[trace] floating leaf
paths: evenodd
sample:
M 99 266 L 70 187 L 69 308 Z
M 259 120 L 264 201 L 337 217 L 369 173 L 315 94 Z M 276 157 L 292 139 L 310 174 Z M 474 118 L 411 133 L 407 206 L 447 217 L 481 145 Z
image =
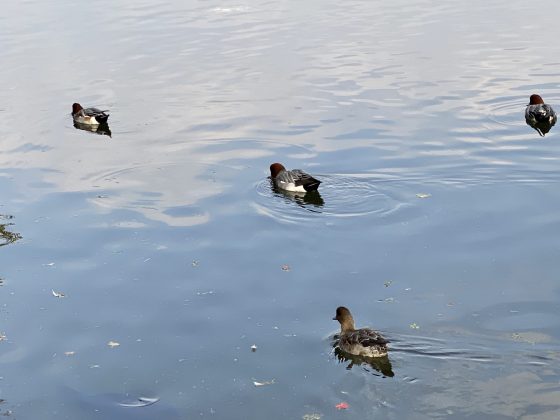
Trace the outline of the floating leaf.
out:
M 159 398 L 158 398 L 139 397 L 139 398 L 129 401 L 127 401 L 119 402 L 119 405 L 125 407 L 143 407 L 151 405 L 159 401 Z
M 265 386 L 270 385 L 275 383 L 274 379 L 273 379 L 269 381 L 260 382 L 256 381 L 253 381 L 254 386 L 257 387 Z
M 342 402 L 340 403 L 335 406 L 337 410 L 347 409 L 349 408 L 349 404 L 345 402 Z
M 54 297 L 61 298 L 65 297 L 65 294 L 61 292 L 57 292 L 52 289 L 52 293 Z

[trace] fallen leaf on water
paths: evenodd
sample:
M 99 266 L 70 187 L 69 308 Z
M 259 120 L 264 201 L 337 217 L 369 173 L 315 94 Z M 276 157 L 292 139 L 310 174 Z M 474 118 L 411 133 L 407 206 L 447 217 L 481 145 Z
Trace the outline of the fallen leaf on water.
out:
M 54 297 L 61 298 L 65 297 L 65 294 L 61 292 L 57 292 L 52 289 L 52 293 Z
M 119 402 L 119 405 L 125 407 L 143 407 L 148 406 L 154 404 L 159 401 L 159 398 L 156 398 L 140 397 L 134 400 Z
M 416 196 L 417 197 L 422 199 L 431 197 L 431 194 L 427 193 L 417 193 Z
M 109 341 L 107 344 L 108 346 L 112 348 L 120 346 L 120 343 L 113 341 Z
M 338 410 L 346 409 L 349 408 L 349 404 L 345 402 L 342 402 L 338 404 L 335 406 Z
M 256 381 L 253 381 L 254 386 L 257 387 L 263 386 L 270 385 L 275 383 L 274 379 L 273 379 L 269 381 L 260 382 Z

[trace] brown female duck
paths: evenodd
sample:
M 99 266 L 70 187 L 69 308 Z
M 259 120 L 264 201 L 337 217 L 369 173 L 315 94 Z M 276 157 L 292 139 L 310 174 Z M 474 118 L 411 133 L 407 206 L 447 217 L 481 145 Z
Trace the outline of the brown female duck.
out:
M 341 332 L 339 337 L 338 346 L 342 351 L 353 355 L 367 357 L 382 357 L 387 356 L 388 349 L 387 346 L 388 340 L 384 338 L 381 334 L 371 329 L 367 328 L 356 329 L 353 318 L 349 310 L 345 307 L 337 307 L 336 316 L 332 319 L 339 321 L 341 328 Z

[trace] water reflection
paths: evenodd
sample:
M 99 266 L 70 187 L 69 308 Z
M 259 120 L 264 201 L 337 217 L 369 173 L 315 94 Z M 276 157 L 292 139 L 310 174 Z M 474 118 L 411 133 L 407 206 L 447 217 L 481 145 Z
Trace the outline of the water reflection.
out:
M 369 367 L 380 373 L 385 377 L 393 377 L 394 373 L 392 370 L 392 366 L 388 356 L 381 357 L 377 358 L 365 358 L 349 354 L 344 352 L 337 347 L 333 350 L 337 359 L 340 363 L 344 363 L 349 362 L 345 369 L 351 370 L 355 365 L 364 367 L 367 371 Z
M 285 197 L 288 201 L 292 201 L 296 203 L 299 207 L 305 208 L 311 211 L 320 212 L 318 209 L 324 206 L 324 201 L 320 194 L 317 190 L 313 191 L 305 192 L 293 192 L 284 190 L 277 187 L 271 180 L 271 187 L 273 191 L 277 196 L 281 196 Z M 308 207 L 310 206 L 316 207 L 314 209 Z
M 74 127 L 77 129 L 87 131 L 101 135 L 106 135 L 110 137 L 111 139 L 111 134 L 112 134 L 110 129 L 108 123 L 104 122 L 99 124 L 100 125 L 91 125 L 74 122 Z
M 339 336 L 337 333 L 333 338 L 332 346 L 333 346 L 335 356 L 339 363 L 344 363 L 349 362 L 345 369 L 351 370 L 356 365 L 361 366 L 367 370 L 370 370 L 367 368 L 373 368 L 377 372 L 381 373 L 385 377 L 394 377 L 394 373 L 392 369 L 392 365 L 388 356 L 372 358 L 353 355 L 342 351 L 338 346 L 338 340 Z
M 22 237 L 19 233 L 10 231 L 8 227 L 13 225 L 13 223 L 0 223 L 0 246 L 4 246 L 12 243 L 22 238 Z M 9 220 L 13 219 L 13 216 L 7 215 L 0 215 L 0 220 Z

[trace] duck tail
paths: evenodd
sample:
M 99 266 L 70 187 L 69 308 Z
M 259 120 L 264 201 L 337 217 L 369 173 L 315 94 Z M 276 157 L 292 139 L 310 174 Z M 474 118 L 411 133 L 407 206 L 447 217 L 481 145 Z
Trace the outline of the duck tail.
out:
M 95 118 L 99 123 L 106 123 L 109 117 L 109 114 L 107 114 L 103 113 L 103 114 L 96 115 Z
M 306 192 L 315 191 L 316 191 L 321 183 L 322 182 L 314 178 L 312 178 L 308 180 L 303 186 Z

